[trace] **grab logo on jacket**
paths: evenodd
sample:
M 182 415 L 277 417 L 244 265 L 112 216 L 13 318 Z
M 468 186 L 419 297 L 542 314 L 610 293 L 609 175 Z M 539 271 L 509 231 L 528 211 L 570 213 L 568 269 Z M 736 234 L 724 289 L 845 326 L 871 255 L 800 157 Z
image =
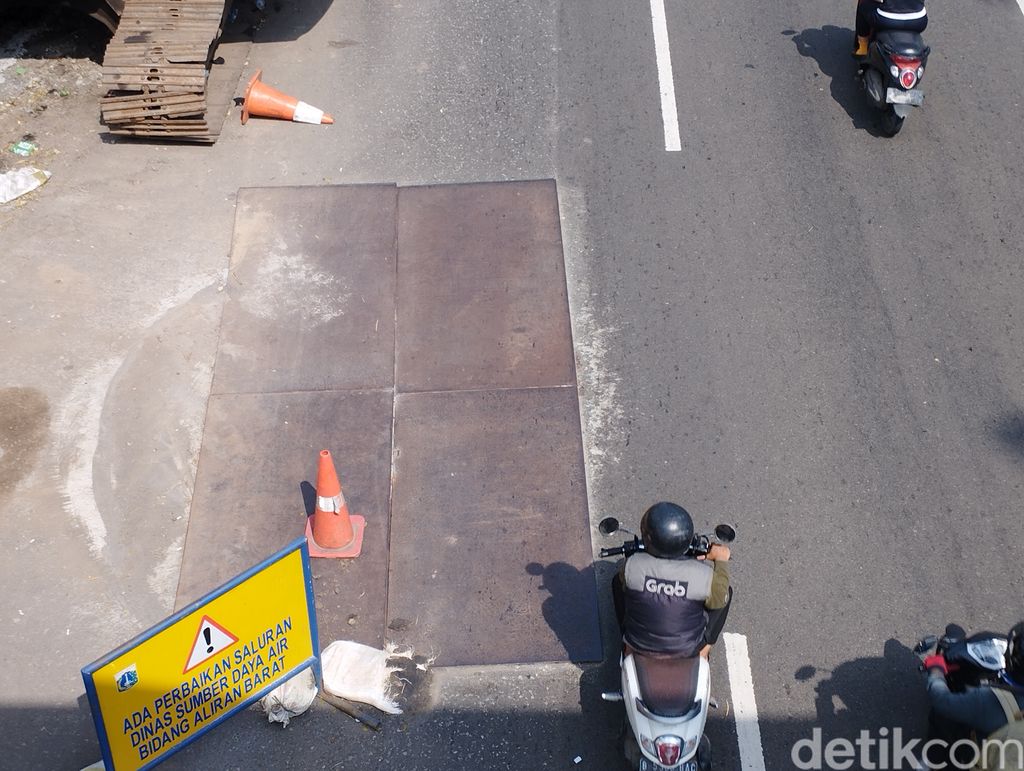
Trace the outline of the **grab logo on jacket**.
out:
M 656 594 L 661 594 L 671 597 L 675 597 L 682 598 L 687 596 L 688 583 L 676 580 L 672 581 L 649 576 L 646 576 L 644 582 L 644 591 Z

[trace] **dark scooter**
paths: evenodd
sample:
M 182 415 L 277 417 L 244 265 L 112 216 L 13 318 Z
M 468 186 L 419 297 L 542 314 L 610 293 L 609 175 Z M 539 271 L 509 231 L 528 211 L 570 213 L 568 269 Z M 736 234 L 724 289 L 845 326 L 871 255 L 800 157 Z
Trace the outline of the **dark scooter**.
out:
M 920 88 L 930 51 L 919 32 L 880 29 L 874 32 L 870 39 L 867 57 L 860 64 L 858 75 L 872 105 L 881 112 L 880 125 L 883 134 L 893 137 L 902 129 L 904 120 L 914 107 L 923 104 L 924 94 Z

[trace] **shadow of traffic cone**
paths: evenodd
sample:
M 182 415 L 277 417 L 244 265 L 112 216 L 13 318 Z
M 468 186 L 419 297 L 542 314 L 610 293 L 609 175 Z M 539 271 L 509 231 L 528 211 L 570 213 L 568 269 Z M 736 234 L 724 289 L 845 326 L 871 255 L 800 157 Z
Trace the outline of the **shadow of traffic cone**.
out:
M 307 518 L 306 533 L 310 557 L 351 558 L 358 556 L 361 550 L 366 519 L 358 515 L 350 515 L 329 450 L 322 450 L 320 454 L 316 490 L 317 495 L 314 514 Z
M 250 116 L 275 118 L 313 124 L 333 124 L 333 118 L 319 109 L 264 84 L 261 80 L 262 70 L 257 70 L 248 83 L 243 103 L 241 121 L 244 125 Z

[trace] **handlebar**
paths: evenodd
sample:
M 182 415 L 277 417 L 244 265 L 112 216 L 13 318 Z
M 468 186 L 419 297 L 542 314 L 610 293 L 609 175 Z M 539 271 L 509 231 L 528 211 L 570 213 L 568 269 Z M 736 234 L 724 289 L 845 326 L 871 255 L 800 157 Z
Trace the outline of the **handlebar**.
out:
M 645 551 L 644 543 L 635 536 L 632 540 L 624 542 L 622 546 L 616 547 L 602 548 L 599 553 L 601 557 L 623 555 L 627 557 L 637 552 Z M 710 551 L 713 543 L 710 537 L 706 535 L 696 535 L 687 551 L 685 556 L 700 556 L 707 555 Z
M 622 546 L 616 547 L 602 548 L 600 551 L 600 556 L 605 557 L 621 555 L 629 556 L 638 551 L 644 551 L 643 543 L 635 537 L 632 541 L 624 542 Z

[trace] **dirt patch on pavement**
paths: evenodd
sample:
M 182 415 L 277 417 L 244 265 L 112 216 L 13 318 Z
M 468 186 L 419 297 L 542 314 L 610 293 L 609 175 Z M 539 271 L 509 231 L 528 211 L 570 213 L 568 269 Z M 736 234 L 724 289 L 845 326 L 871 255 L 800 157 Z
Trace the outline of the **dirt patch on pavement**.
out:
M 0 91 L 0 172 L 27 165 L 46 169 L 59 163 L 55 157 L 68 150 L 68 137 L 97 133 L 101 87 L 101 60 L 110 34 L 103 26 L 86 15 L 45 1 L 41 7 L 0 8 Z M 19 145 L 20 153 L 12 150 Z
M 35 389 L 27 388 L 0 388 L 0 414 L 3 418 L 0 422 L 0 496 L 13 491 L 15 486 L 34 466 L 34 461 L 45 439 L 49 418 L 49 406 L 44 395 Z

